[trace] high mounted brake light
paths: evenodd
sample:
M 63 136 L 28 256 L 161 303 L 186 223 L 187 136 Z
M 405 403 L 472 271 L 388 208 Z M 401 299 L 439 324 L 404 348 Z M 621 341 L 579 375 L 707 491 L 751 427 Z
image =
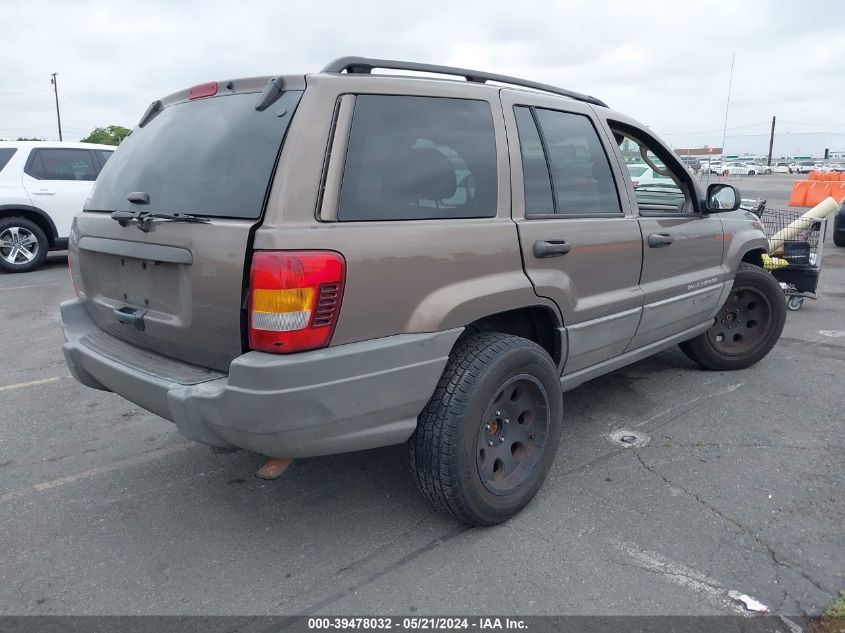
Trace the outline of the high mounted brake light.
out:
M 191 100 L 213 96 L 217 94 L 218 88 L 218 82 L 214 81 L 206 83 L 200 84 L 189 89 L 189 100 Z
M 287 353 L 320 348 L 328 345 L 338 319 L 345 281 L 345 261 L 340 254 L 330 251 L 259 251 L 254 254 L 250 277 L 249 308 L 249 347 L 254 350 L 277 353 Z

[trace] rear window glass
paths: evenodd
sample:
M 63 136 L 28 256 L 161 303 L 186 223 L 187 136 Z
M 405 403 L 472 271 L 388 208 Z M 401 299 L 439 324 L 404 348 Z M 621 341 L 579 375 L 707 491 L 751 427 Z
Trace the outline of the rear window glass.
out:
M 37 179 L 46 180 L 71 180 L 92 181 L 96 179 L 97 169 L 94 163 L 94 158 L 89 150 L 85 149 L 34 149 L 25 168 L 25 173 Z
M 496 152 L 492 115 L 489 102 L 446 98 L 374 95 L 357 96 L 342 182 L 338 219 L 344 221 L 393 220 L 488 217 L 496 216 L 497 196 Z
M 16 148 L 0 148 L 0 172 L 4 168 L 16 151 Z
M 257 93 L 236 94 L 179 103 L 166 107 L 142 128 L 137 128 L 125 139 L 103 167 L 85 211 L 108 211 L 138 209 L 125 199 L 132 191 L 149 193 L 150 203 L 142 208 L 146 211 L 171 213 L 178 212 L 207 216 L 257 219 L 260 215 L 282 141 L 303 91 L 290 91 L 261 113 L 254 108 L 259 98 Z

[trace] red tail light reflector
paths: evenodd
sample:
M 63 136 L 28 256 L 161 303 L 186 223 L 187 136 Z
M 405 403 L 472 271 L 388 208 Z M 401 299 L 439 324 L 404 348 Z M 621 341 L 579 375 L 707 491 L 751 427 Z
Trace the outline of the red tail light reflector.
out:
M 345 280 L 345 261 L 340 254 L 330 251 L 259 251 L 254 254 L 251 270 L 248 316 L 249 324 L 249 347 L 254 350 L 277 353 L 288 353 L 326 347 L 330 341 L 339 315 Z

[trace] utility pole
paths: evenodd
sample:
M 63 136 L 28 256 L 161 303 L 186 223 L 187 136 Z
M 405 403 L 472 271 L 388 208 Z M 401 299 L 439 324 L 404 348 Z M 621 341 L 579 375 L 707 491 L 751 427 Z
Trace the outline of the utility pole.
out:
M 728 118 L 731 93 L 733 72 L 734 70 L 735 53 L 732 53 L 732 58 L 730 70 L 730 74 L 727 97 L 722 142 L 722 155 L 721 153 L 722 160 L 724 160 L 724 156 L 726 137 L 726 133 Z
M 62 135 L 61 122 L 58 97 L 57 76 L 58 73 L 54 72 L 55 73 L 51 73 L 51 84 L 53 85 L 54 89 L 57 117 L 58 129 L 59 137 L 59 141 L 63 141 Z
M 776 121 L 776 116 L 773 116 L 772 121 L 770 139 L 768 157 L 768 161 L 767 165 L 771 166 L 772 162 L 773 144 L 774 136 Z

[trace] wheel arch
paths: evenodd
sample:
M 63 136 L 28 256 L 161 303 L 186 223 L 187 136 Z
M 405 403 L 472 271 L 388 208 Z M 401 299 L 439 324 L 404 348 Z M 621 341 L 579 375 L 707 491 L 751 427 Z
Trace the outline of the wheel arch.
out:
M 469 335 L 480 332 L 495 332 L 517 336 L 533 341 L 546 351 L 560 371 L 564 358 L 564 339 L 565 333 L 557 313 L 548 306 L 544 305 L 532 305 L 489 314 L 475 320 L 467 325 L 463 336 Z
M 11 217 L 23 217 L 33 222 L 43 230 L 48 241 L 49 247 L 54 247 L 58 238 L 58 234 L 57 229 L 53 221 L 47 213 L 36 207 L 25 205 L 0 205 L 0 219 Z
M 763 268 L 764 264 L 762 256 L 768 252 L 763 248 L 752 248 L 745 252 L 740 259 L 740 262 L 748 263 L 759 267 Z

